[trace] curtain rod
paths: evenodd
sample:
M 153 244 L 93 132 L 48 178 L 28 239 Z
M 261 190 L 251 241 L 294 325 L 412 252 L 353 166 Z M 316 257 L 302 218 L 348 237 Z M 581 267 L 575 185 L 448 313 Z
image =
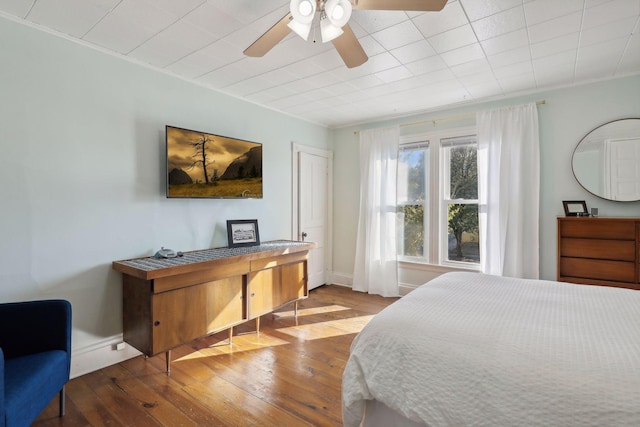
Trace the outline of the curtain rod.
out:
M 399 125 L 399 127 L 413 126 L 421 124 L 430 123 L 436 124 L 436 122 L 460 119 L 474 116 L 477 113 L 473 112 L 475 113 L 470 113 L 453 116 L 449 116 L 440 118 L 433 119 L 421 121 L 409 123 Z M 546 104 L 546 100 L 539 100 L 541 101 L 536 101 L 536 105 L 542 105 Z M 360 132 L 358 131 L 354 131 L 354 135 Z

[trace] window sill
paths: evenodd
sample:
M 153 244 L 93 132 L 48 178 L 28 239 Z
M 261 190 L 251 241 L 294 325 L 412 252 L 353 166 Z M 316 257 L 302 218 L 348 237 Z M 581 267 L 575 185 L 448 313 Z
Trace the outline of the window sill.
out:
M 412 260 L 399 260 L 399 267 L 405 269 L 424 271 L 427 271 L 437 273 L 443 273 L 456 271 L 469 272 L 469 271 L 476 272 L 480 272 L 480 266 L 478 265 L 461 266 L 457 265 L 448 265 L 434 264 Z

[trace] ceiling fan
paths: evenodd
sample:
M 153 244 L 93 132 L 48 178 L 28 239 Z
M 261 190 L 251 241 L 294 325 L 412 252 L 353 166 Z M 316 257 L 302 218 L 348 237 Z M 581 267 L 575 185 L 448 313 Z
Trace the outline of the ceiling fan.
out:
M 288 35 L 292 30 L 307 41 L 316 13 L 320 14 L 320 25 L 322 41 L 326 42 L 331 41 L 348 68 L 358 67 L 369 59 L 361 45 L 348 24 L 352 10 L 391 10 L 414 11 L 441 11 L 448 0 L 290 0 L 290 12 L 268 30 L 244 51 L 245 56 L 258 57 L 263 56 Z

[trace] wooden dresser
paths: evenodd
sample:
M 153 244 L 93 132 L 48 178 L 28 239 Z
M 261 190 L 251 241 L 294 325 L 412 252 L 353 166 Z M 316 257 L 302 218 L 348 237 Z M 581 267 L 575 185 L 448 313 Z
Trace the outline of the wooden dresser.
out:
M 189 252 L 178 258 L 158 259 L 151 257 L 113 262 L 113 268 L 123 274 L 123 333 L 125 341 L 148 356 L 165 352 L 169 373 L 171 349 L 193 340 L 229 328 L 231 340 L 233 326 L 254 318 L 259 329 L 259 317 L 287 303 L 296 302 L 296 314 L 298 301 L 307 297 L 307 260 L 309 250 L 315 247 L 314 243 L 287 241 L 271 241 L 254 247 L 218 248 Z
M 622 287 L 640 290 L 640 218 L 572 217 L 559 217 L 557 221 L 558 237 L 558 259 L 557 280 L 561 281 L 588 284 Z

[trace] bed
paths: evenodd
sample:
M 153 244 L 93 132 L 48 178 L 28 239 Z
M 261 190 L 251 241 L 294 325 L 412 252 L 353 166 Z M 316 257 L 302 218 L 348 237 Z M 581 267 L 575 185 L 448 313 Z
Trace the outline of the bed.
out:
M 547 281 L 506 278 L 475 273 L 456 272 L 445 274 L 421 286 L 377 314 L 353 341 L 350 356 L 343 373 L 342 398 L 344 426 L 432 426 L 640 426 L 640 292 L 635 290 Z

